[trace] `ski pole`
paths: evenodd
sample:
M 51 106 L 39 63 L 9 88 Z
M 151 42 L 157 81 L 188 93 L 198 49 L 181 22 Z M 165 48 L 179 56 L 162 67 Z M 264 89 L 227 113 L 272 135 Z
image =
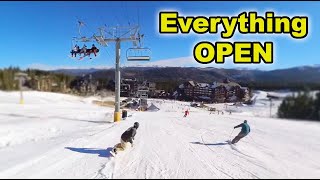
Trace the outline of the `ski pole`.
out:
M 229 137 L 229 141 L 231 138 L 232 133 L 233 134 L 234 129 L 233 129 Z
M 257 144 L 254 140 L 250 135 L 249 133 L 249 136 L 253 142 Z

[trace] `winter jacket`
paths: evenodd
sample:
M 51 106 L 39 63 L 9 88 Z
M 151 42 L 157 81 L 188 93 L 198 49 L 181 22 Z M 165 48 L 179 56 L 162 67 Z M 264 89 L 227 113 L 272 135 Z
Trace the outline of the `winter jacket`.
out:
M 133 144 L 134 137 L 136 134 L 136 129 L 135 127 L 131 127 L 123 133 L 121 137 L 121 139 L 125 142 L 131 142 L 129 143 Z
M 242 134 L 246 135 L 250 133 L 250 126 L 246 123 L 241 123 L 243 124 L 239 124 L 239 125 L 234 127 L 234 128 L 238 128 L 241 127 L 242 129 L 241 130 L 241 134 Z

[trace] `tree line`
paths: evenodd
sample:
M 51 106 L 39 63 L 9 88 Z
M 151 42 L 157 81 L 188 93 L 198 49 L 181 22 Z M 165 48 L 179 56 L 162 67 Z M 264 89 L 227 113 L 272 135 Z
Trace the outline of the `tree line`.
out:
M 311 94 L 310 90 L 305 90 L 302 92 L 300 92 L 295 95 L 292 95 L 285 98 L 282 102 L 278 109 L 278 117 L 281 118 L 295 119 L 320 121 L 320 92 L 316 93 L 315 97 Z
M 24 82 L 23 86 L 33 90 L 49 91 L 56 92 L 65 92 L 66 89 L 69 89 L 71 93 L 78 90 L 79 86 L 80 86 L 84 76 L 80 76 L 68 75 L 64 73 L 60 73 L 41 70 L 34 69 L 30 69 L 22 70 L 18 67 L 14 67 L 10 66 L 9 68 L 0 69 L 0 90 L 6 91 L 10 91 L 19 90 L 19 84 L 18 80 L 15 80 L 15 75 L 20 72 L 24 73 L 28 75 L 28 79 Z M 97 86 L 97 90 L 101 90 L 105 89 L 114 91 L 114 82 L 108 76 L 103 78 L 93 78 Z M 57 87 L 52 87 L 52 82 Z M 42 86 L 46 86 L 46 88 L 41 88 Z
M 20 70 L 18 67 L 10 67 L 2 70 L 0 68 L 0 89 L 3 90 L 9 90 L 7 91 L 14 90 L 18 90 L 19 88 L 18 83 L 19 82 L 15 80 L 15 74 L 21 71 Z

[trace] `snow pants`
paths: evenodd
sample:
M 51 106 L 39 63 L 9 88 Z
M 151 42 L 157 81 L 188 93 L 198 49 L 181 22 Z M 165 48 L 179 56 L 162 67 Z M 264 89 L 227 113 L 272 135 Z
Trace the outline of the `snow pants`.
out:
M 239 133 L 232 141 L 231 143 L 233 144 L 237 143 L 240 139 L 244 138 L 247 134 L 241 133 Z
M 117 152 L 121 151 L 125 151 L 123 150 L 127 149 L 128 145 L 128 142 L 126 142 L 121 139 L 121 142 L 115 145 L 114 148 L 115 148 Z

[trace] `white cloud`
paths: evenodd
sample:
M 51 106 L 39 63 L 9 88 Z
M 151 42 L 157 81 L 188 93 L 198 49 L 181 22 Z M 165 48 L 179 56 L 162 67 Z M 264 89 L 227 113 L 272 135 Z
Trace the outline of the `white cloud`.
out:
M 258 64 L 249 64 L 251 65 L 245 64 L 234 64 L 232 58 L 233 57 L 226 58 L 226 60 L 224 64 L 215 64 L 214 62 L 210 64 L 201 64 L 195 61 L 193 57 L 182 57 L 180 58 L 176 58 L 161 60 L 156 61 L 152 62 L 148 62 L 144 63 L 140 62 L 132 62 L 126 63 L 126 67 L 204 67 L 202 68 L 206 67 L 227 68 L 236 68 L 251 69 L 255 69 L 268 70 L 273 69 L 276 67 L 274 65 Z

